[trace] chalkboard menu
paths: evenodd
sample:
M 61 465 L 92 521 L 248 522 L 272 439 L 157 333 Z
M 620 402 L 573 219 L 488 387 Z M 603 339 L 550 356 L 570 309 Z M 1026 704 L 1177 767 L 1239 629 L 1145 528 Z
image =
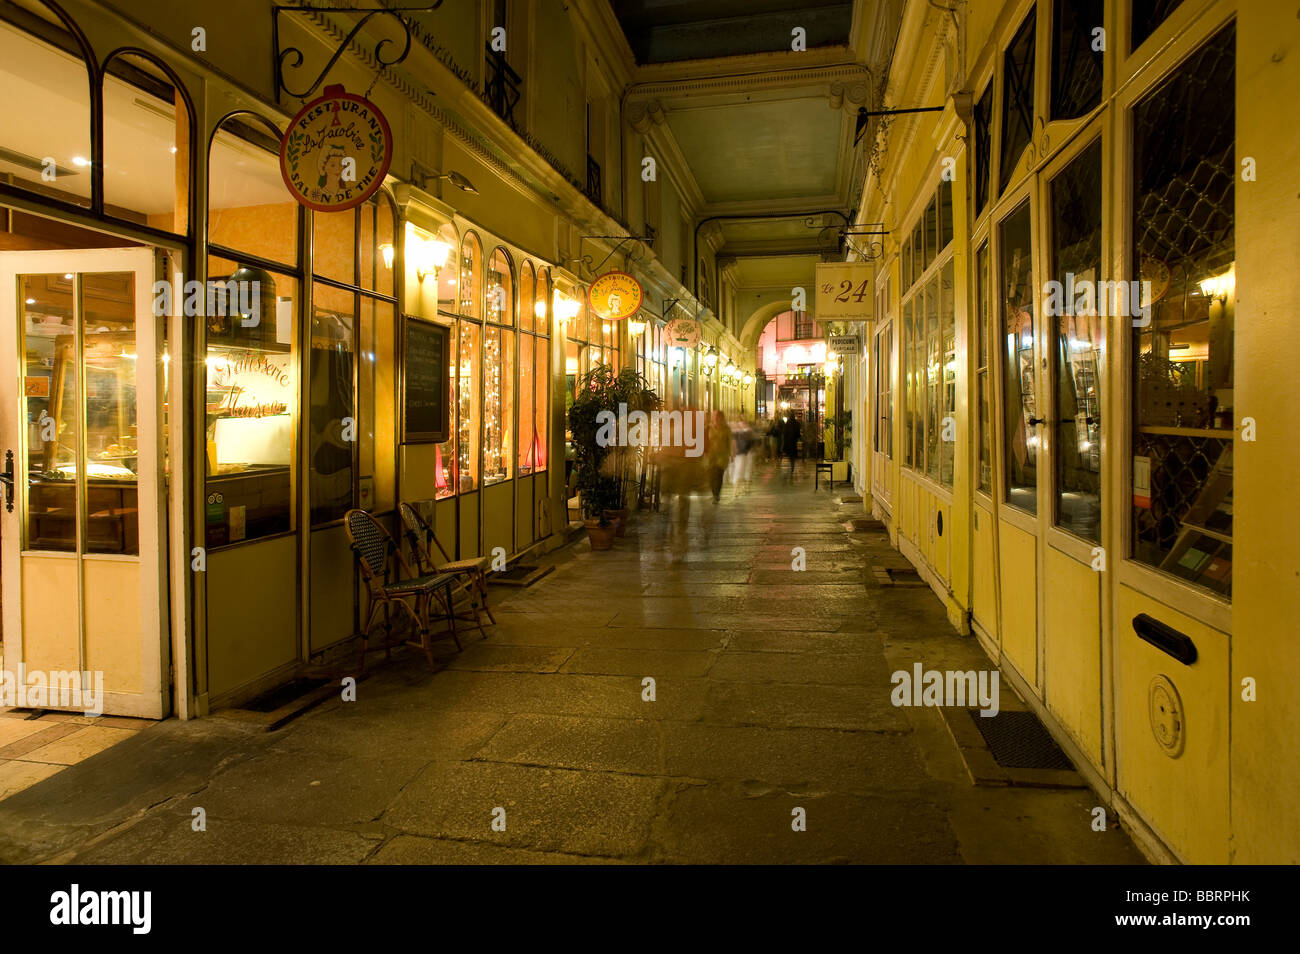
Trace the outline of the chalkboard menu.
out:
M 401 443 L 440 443 L 448 439 L 448 381 L 450 354 L 450 328 L 404 314 L 403 318 L 401 380 Z

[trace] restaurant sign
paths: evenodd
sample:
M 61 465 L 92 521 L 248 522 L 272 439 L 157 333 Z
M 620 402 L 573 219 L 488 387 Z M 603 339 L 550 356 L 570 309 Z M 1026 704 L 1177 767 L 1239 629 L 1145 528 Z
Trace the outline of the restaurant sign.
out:
M 678 347 L 688 350 L 698 347 L 702 337 L 702 328 L 699 322 L 695 319 L 679 317 L 669 321 L 664 330 L 664 340 L 666 345 L 670 347 Z
M 816 291 L 814 314 L 818 321 L 837 320 L 871 320 L 873 297 L 872 283 L 873 267 L 871 263 L 858 262 L 817 263 L 815 270 Z
M 854 355 L 858 354 L 860 338 L 856 335 L 831 335 L 828 339 L 828 351 L 833 354 L 842 355 Z
M 305 105 L 289 125 L 281 143 L 280 158 L 282 176 L 287 187 L 298 202 L 316 211 L 333 212 L 351 209 L 365 201 L 379 189 L 388 170 L 393 151 L 392 135 L 386 119 L 377 107 L 362 96 L 347 93 L 340 84 L 325 87 L 323 95 Z
M 588 303 L 593 312 L 603 320 L 614 321 L 625 319 L 636 313 L 642 305 L 644 296 L 642 288 L 639 283 L 633 276 L 623 272 L 612 271 L 598 277 L 591 285 L 588 292 Z

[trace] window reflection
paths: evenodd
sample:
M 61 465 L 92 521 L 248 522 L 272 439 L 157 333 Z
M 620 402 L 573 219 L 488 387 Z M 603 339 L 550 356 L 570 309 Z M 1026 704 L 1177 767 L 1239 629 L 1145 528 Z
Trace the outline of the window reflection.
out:
M 1007 483 L 1007 500 L 1011 505 L 1033 513 L 1037 512 L 1037 466 L 1039 446 L 1038 422 L 1040 414 L 1037 402 L 1034 344 L 1035 326 L 1033 305 L 1030 206 L 1025 201 L 999 227 L 999 252 L 1001 260 L 1001 293 L 1004 346 L 1003 402 L 1005 417 L 1003 435 Z
M 1104 323 L 1095 299 L 1101 272 L 1102 150 L 1100 138 L 1072 161 L 1051 183 L 1052 221 L 1052 272 L 1061 289 L 1061 296 L 1049 295 L 1047 301 L 1055 342 L 1057 410 L 1054 447 L 1057 525 L 1089 540 L 1100 540 L 1101 474 L 1101 411 Z

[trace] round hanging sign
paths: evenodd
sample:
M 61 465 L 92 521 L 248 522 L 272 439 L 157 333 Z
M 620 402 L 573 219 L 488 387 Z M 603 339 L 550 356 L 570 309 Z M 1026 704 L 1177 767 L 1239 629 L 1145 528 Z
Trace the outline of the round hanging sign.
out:
M 671 347 L 680 347 L 688 350 L 696 348 L 700 343 L 702 335 L 702 329 L 700 323 L 694 319 L 678 317 L 669 321 L 665 327 L 664 334 L 667 345 Z
M 638 281 L 632 276 L 623 272 L 613 271 L 602 275 L 593 282 L 588 291 L 588 303 L 592 310 L 603 320 L 615 321 L 628 318 L 639 310 L 643 302 L 643 291 Z
M 347 93 L 340 84 L 325 87 L 322 96 L 306 104 L 289 125 L 281 141 L 280 164 L 285 184 L 298 202 L 316 211 L 328 212 L 343 211 L 359 205 L 375 193 L 382 184 L 392 159 L 393 141 L 389 125 L 380 110 L 364 97 Z

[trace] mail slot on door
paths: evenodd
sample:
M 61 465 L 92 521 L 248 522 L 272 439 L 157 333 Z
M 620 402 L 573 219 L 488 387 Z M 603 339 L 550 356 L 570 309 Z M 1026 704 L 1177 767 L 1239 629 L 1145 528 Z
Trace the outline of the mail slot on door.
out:
M 1134 630 L 1140 638 L 1186 665 L 1190 665 L 1197 660 L 1197 651 L 1195 645 L 1188 636 L 1145 614 L 1139 614 L 1131 620 Z

